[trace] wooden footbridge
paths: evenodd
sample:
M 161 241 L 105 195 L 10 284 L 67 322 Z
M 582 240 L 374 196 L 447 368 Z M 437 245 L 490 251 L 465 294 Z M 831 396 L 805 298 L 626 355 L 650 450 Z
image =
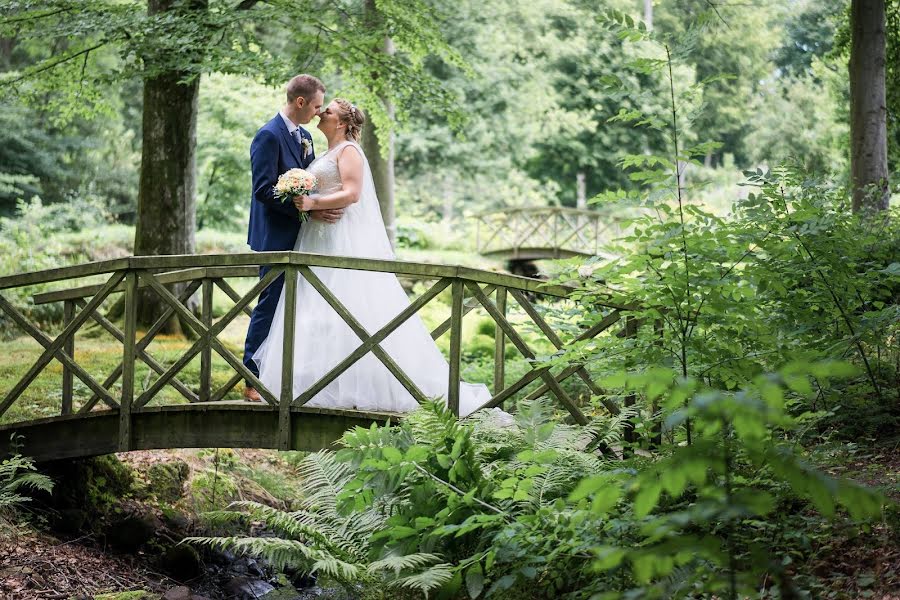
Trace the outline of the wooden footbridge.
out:
M 522 336 L 523 326 L 542 333 L 555 349 L 596 337 L 616 324 L 631 307 L 611 299 L 592 308 L 599 313 L 589 326 L 558 334 L 541 314 L 541 301 L 558 302 L 573 293 L 571 288 L 545 285 L 530 279 L 460 267 L 315 255 L 291 252 L 224 255 L 133 257 L 0 277 L 0 315 L 39 345 L 23 365 L 32 363 L 18 378 L 7 374 L 0 378 L 0 435 L 21 434 L 21 452 L 42 461 L 141 449 L 193 447 L 247 447 L 313 450 L 329 446 L 350 427 L 397 419 L 395 414 L 312 408 L 305 406 L 317 393 L 368 352 L 376 356 L 419 402 L 427 400 L 408 373 L 404 373 L 379 343 L 448 288 L 451 301 L 450 316 L 432 332 L 434 340 L 449 334 L 448 406 L 458 415 L 463 318 L 476 308 L 495 322 L 493 397 L 484 407 L 494 407 L 513 397 L 552 395 L 579 424 L 588 422 L 580 407 L 560 385 L 568 377 L 579 376 L 594 393 L 600 392 L 582 364 L 553 369 L 535 360 L 535 351 Z M 359 337 L 359 347 L 308 389 L 293 398 L 290 368 L 283 368 L 280 390 L 267 390 L 242 363 L 238 349 L 221 338 L 224 331 L 240 314 L 247 313 L 260 292 L 282 274 L 286 275 L 286 329 L 292 332 L 298 317 L 293 309 L 299 276 L 311 284 Z M 368 332 L 315 274 L 318 267 L 383 272 L 428 283 L 428 288 L 378 331 Z M 153 342 L 174 314 L 196 334 L 185 352 L 167 365 L 153 356 Z M 100 372 L 90 352 L 76 347 L 91 342 L 85 326 L 92 322 L 121 343 L 121 360 L 111 372 Z M 59 289 L 32 294 L 34 305 L 62 304 L 63 325 L 43 326 L 31 321 L 8 299 L 13 293 L 21 297 L 51 284 Z M 151 291 L 164 301 L 166 309 L 146 331 L 138 331 L 137 312 L 138 297 Z M 531 363 L 531 369 L 511 383 L 506 382 L 505 364 L 508 342 Z M 245 380 L 253 382 L 265 400 L 263 404 L 224 399 Z M 117 324 L 104 316 L 105 307 L 120 297 L 124 302 L 124 318 Z M 27 405 L 58 402 L 57 414 L 34 419 Z M 213 360 L 218 355 L 228 365 L 229 379 L 214 387 Z M 231 307 L 217 318 L 213 310 L 214 293 L 224 294 Z M 283 364 L 294 364 L 293 335 L 284 335 Z M 248 292 L 239 294 L 232 285 L 237 278 L 254 280 Z M 199 377 L 187 379 L 188 367 L 199 357 Z M 257 278 L 261 264 L 273 267 L 264 278 Z M 191 298 L 199 293 L 199 310 L 192 310 Z M 516 304 L 519 322 L 507 317 Z M 614 404 L 606 402 L 608 410 L 619 412 Z
M 577 256 L 604 255 L 603 245 L 622 234 L 622 218 L 607 212 L 559 207 L 516 207 L 485 212 L 474 215 L 476 222 L 476 247 L 479 254 L 508 261 L 531 261 L 545 259 L 556 259 Z

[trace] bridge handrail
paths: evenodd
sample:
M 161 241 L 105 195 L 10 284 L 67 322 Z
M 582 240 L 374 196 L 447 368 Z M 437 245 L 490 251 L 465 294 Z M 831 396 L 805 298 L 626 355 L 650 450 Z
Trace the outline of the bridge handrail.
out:
M 479 218 L 488 216 L 527 212 L 528 213 L 540 213 L 547 212 L 567 214 L 578 216 L 592 217 L 613 216 L 612 213 L 606 211 L 555 206 L 539 207 L 525 207 L 510 207 L 498 209 L 494 209 L 473 213 L 471 217 Z
M 202 274 L 194 269 L 232 268 L 270 266 L 312 266 L 374 271 L 431 278 L 452 277 L 483 284 L 499 285 L 511 289 L 564 298 L 574 291 L 574 287 L 551 285 L 529 278 L 454 265 L 441 265 L 394 260 L 384 260 L 324 255 L 287 251 L 283 252 L 255 252 L 235 254 L 176 255 L 156 256 L 136 256 L 88 263 L 0 277 L 0 290 L 130 270 L 181 269 L 167 274 L 162 283 L 173 283 L 191 280 Z M 81 288 L 40 293 L 35 296 L 35 302 L 43 303 L 92 295 L 100 286 L 85 286 Z M 255 276 L 248 270 L 242 270 L 232 275 L 220 270 L 215 276 Z M 626 303 L 611 300 L 605 306 L 624 307 Z M 118 286 L 113 292 L 123 290 L 124 286 Z

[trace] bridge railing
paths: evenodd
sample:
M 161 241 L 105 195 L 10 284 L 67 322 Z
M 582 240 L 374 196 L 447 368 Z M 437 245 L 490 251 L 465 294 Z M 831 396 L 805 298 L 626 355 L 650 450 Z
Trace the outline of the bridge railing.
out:
M 517 207 L 484 212 L 474 215 L 476 222 L 476 245 L 478 253 L 484 255 L 501 255 L 512 259 L 561 258 L 576 255 L 598 255 L 602 250 L 603 244 L 622 234 L 621 219 L 605 212 L 559 207 Z
M 536 361 L 536 352 L 522 334 L 524 323 L 512 323 L 508 312 L 512 304 L 518 304 L 530 329 L 540 331 L 555 349 L 564 350 L 568 345 L 596 337 L 616 324 L 632 307 L 611 298 L 591 308 L 602 316 L 576 335 L 558 334 L 536 306 L 540 298 L 558 301 L 571 295 L 572 288 L 548 285 L 530 279 L 462 267 L 282 252 L 240 254 L 133 257 L 0 277 L 0 312 L 44 349 L 13 386 L 0 390 L 0 420 L 54 360 L 62 364 L 60 416 L 93 412 L 100 403 L 119 414 L 118 450 L 132 449 L 132 418 L 169 387 L 190 403 L 221 401 L 241 381 L 251 381 L 278 419 L 277 448 L 290 449 L 292 411 L 297 411 L 363 356 L 373 353 L 419 403 L 427 399 L 415 383 L 415 374 L 405 372 L 380 345 L 389 335 L 449 288 L 451 296 L 451 315 L 432 332 L 433 340 L 449 334 L 449 377 L 447 399 L 450 409 L 459 416 L 459 401 L 463 318 L 474 309 L 482 309 L 495 324 L 493 396 L 483 407 L 499 406 L 537 380 L 541 383 L 528 397 L 551 394 L 578 423 L 587 423 L 586 415 L 560 384 L 575 374 L 596 394 L 601 392 L 583 365 L 575 364 L 556 370 Z M 292 385 L 294 330 L 298 319 L 294 303 L 300 278 L 310 284 L 359 338 L 359 345 L 318 381 L 295 398 Z M 250 314 L 250 305 L 280 275 L 285 275 L 285 327 L 280 388 L 268 390 L 219 336 L 240 314 Z M 389 273 L 431 283 L 429 288 L 377 331 L 368 331 L 317 274 L 318 267 Z M 101 380 L 76 358 L 75 335 L 93 321 L 122 344 L 121 362 Z M 68 287 L 34 295 L 34 304 L 63 303 L 64 323 L 56 335 L 30 321 L 3 292 L 61 281 Z M 152 356 L 148 347 L 175 315 L 194 332 L 194 339 L 175 361 L 167 365 Z M 158 296 L 167 308 L 147 330 L 138 332 L 138 296 L 150 291 Z M 531 364 L 531 369 L 512 383 L 506 383 L 506 344 L 512 344 Z M 212 355 L 218 354 L 234 372 L 221 386 L 212 387 Z M 123 297 L 124 313 L 121 327 L 105 316 L 101 310 L 115 294 Z M 200 358 L 199 386 L 192 387 L 178 377 L 199 354 Z M 227 281 L 234 278 L 258 278 L 260 265 L 272 268 L 241 295 Z M 213 294 L 217 289 L 234 303 L 217 319 L 213 310 Z M 75 407 L 73 388 L 76 378 L 91 392 L 88 400 Z M 137 379 L 140 364 L 156 377 L 141 386 Z M 71 287 L 86 278 L 99 279 L 100 283 Z M 189 300 L 199 292 L 199 310 L 193 310 Z M 603 401 L 611 412 L 619 412 L 614 403 Z

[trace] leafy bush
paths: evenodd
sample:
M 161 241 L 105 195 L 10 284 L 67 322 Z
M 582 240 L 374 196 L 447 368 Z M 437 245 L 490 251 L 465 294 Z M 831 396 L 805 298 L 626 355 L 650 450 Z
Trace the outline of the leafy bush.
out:
M 403 588 L 450 597 L 511 597 L 524 594 L 531 598 L 658 597 L 711 593 L 732 597 L 751 592 L 764 577 L 790 582 L 781 559 L 790 542 L 770 539 L 769 519 L 815 509 L 823 519 L 848 514 L 855 520 L 878 517 L 884 498 L 854 483 L 832 478 L 805 462 L 784 439 L 797 423 L 786 411 L 785 388 L 801 379 L 828 378 L 847 370 L 831 363 L 801 367 L 762 377 L 735 393 L 711 389 L 696 380 L 675 380 L 667 370 L 621 375 L 621 384 L 642 390 L 661 402 L 672 427 L 690 418 L 694 423 L 694 442 L 689 446 L 677 446 L 654 461 L 640 455 L 622 462 L 602 457 L 597 449 L 619 445 L 627 413 L 580 428 L 557 423 L 544 402 L 521 403 L 515 417 L 491 412 L 460 423 L 439 404 L 427 405 L 398 426 L 351 430 L 342 439 L 344 450 L 308 455 L 301 466 L 305 486 L 299 510 L 288 514 L 257 503 L 237 503 L 232 510 L 209 515 L 217 522 L 262 522 L 276 537 L 197 538 L 193 541 L 261 555 L 280 566 L 288 565 L 344 581 Z

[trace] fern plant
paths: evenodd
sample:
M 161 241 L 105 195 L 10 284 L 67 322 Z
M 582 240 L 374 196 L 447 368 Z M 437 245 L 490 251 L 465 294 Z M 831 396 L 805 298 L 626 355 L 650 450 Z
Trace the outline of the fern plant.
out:
M 551 405 L 545 401 L 521 402 L 514 424 L 499 424 L 490 412 L 460 423 L 443 405 L 434 402 L 413 413 L 400 426 L 351 429 L 342 439 L 343 449 L 336 453 L 323 451 L 307 456 L 300 465 L 303 490 L 299 511 L 285 512 L 253 502 L 234 503 L 229 510 L 208 514 L 211 524 L 260 522 L 272 537 L 218 537 L 188 538 L 190 542 L 262 556 L 279 569 L 287 565 L 312 573 L 319 573 L 344 583 L 362 583 L 424 594 L 459 591 L 467 574 L 470 583 L 491 549 L 491 539 L 519 518 L 543 510 L 552 512 L 553 505 L 566 497 L 582 478 L 603 468 L 606 462 L 588 449 L 598 435 L 611 444 L 620 437 L 624 418 L 593 422 L 587 429 L 556 423 Z
M 17 453 L 0 463 L 0 523 L 8 527 L 13 513 L 24 504 L 29 502 L 33 499 L 26 492 L 52 492 L 54 482 L 48 477 L 38 472 L 32 459 Z M 11 440 L 14 448 L 17 444 L 17 440 L 14 436 Z

